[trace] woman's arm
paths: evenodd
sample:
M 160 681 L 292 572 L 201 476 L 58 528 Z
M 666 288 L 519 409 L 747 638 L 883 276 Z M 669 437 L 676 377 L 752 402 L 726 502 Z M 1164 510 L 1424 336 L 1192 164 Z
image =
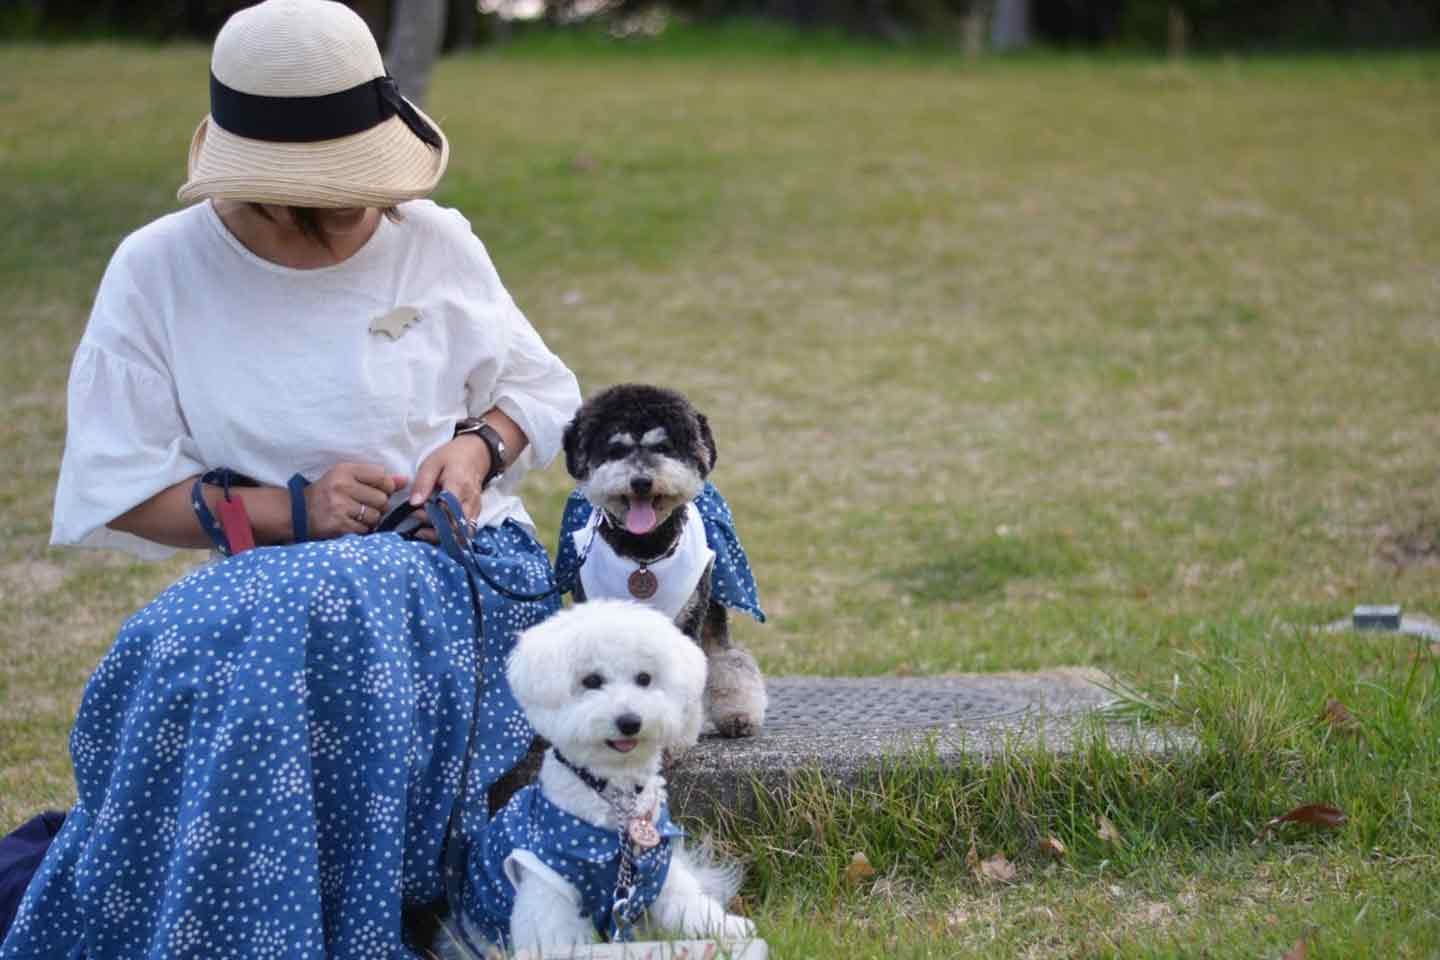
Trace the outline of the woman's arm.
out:
M 410 499 L 412 505 L 419 506 L 437 489 L 453 493 L 460 502 L 466 516 L 472 518 L 478 516 L 482 500 L 482 482 L 491 470 L 490 450 L 485 441 L 473 434 L 464 434 L 453 439 L 429 455 L 419 468 Z M 502 471 L 510 466 L 528 446 L 529 440 L 518 424 L 500 409 L 492 408 L 480 416 L 501 436 L 504 443 L 506 463 L 500 466 Z
M 112 520 L 107 527 L 175 548 L 202 549 L 211 547 L 212 543 L 201 527 L 190 502 L 193 477 L 167 488 Z M 270 487 L 231 487 L 231 496 L 243 500 L 254 531 L 256 543 L 260 545 L 284 543 L 293 539 L 288 490 Z M 203 495 L 212 514 L 216 512 L 223 497 L 223 489 L 217 486 L 203 485 Z
M 408 482 L 406 477 L 389 475 L 382 467 L 360 464 L 338 464 L 305 490 L 308 536 L 312 540 L 329 539 L 349 533 L 368 533 L 383 515 L 390 495 Z M 212 547 L 191 506 L 190 497 L 194 477 L 168 487 L 112 520 L 107 527 L 172 547 L 198 549 Z M 276 487 L 231 487 L 231 496 L 244 502 L 257 545 L 283 544 L 294 541 L 289 490 Z M 224 493 L 220 486 L 202 485 L 202 493 L 212 514 L 217 512 Z

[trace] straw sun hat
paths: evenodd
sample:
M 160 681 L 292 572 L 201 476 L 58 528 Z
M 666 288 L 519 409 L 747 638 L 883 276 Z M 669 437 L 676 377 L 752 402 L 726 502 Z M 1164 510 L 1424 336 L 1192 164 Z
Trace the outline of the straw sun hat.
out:
M 334 0 L 268 0 L 233 14 L 216 37 L 211 62 L 211 112 L 197 128 L 190 147 L 187 182 L 178 190 L 178 199 L 188 202 L 208 197 L 311 207 L 383 207 L 430 194 L 448 164 L 448 143 L 438 127 L 397 92 L 368 27 L 356 13 Z

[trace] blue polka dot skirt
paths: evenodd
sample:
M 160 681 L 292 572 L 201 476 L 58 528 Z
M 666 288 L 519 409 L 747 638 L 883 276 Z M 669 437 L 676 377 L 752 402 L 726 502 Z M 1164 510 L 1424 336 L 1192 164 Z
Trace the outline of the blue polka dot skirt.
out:
M 254 550 L 202 567 L 180 580 L 128 621 L 89 681 L 70 740 L 79 799 L 29 888 L 0 954 L 0 960 L 37 957 L 131 960 L 138 958 L 384 958 L 413 956 L 401 943 L 401 905 L 444 896 L 440 865 L 448 819 L 458 796 L 472 724 L 477 724 L 460 822 L 462 843 L 485 828 L 487 789 L 527 752 L 532 734 L 504 679 L 504 664 L 518 633 L 558 609 L 558 599 L 524 603 L 503 598 L 482 582 L 483 636 L 478 638 L 469 580 L 461 566 L 430 545 L 385 534 Z M 543 593 L 554 582 L 546 553 L 525 529 L 511 522 L 479 531 L 475 548 L 490 577 L 519 594 Z

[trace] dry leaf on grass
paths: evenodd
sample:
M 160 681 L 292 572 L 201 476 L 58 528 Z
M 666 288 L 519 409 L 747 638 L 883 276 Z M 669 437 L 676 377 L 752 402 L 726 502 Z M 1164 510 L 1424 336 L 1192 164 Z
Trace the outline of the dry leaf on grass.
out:
M 1014 880 L 1017 872 L 1015 866 L 1001 853 L 997 853 L 978 864 L 976 874 L 980 879 L 994 883 L 1008 883 Z
M 852 859 L 845 871 L 845 881 L 851 885 L 857 885 L 874 877 L 877 872 L 870 862 L 864 852 L 857 851 L 852 855 Z
M 1321 720 L 1337 731 L 1344 732 L 1353 732 L 1359 729 L 1359 723 L 1354 716 L 1342 702 L 1334 698 L 1329 698 L 1321 714 Z
M 1124 841 L 1119 832 L 1111 821 L 1103 815 L 1097 815 L 1097 833 L 1100 840 L 1119 846 L 1123 846 Z
M 1057 860 L 1064 858 L 1067 852 L 1067 848 L 1063 842 L 1057 838 L 1052 836 L 1046 836 L 1039 841 L 1038 846 L 1040 852 L 1044 855 L 1052 859 Z
M 1289 823 L 1300 824 L 1318 828 L 1337 829 L 1348 823 L 1348 816 L 1341 810 L 1333 806 L 1322 804 L 1310 804 L 1298 807 L 1280 816 L 1273 818 L 1264 825 L 1257 843 L 1283 824 Z
M 1272 827 L 1284 823 L 1297 823 L 1326 828 L 1339 828 L 1348 822 L 1348 816 L 1338 808 L 1323 804 L 1311 804 L 1298 807 L 1270 821 L 1267 825 Z
M 1283 955 L 1282 960 L 1307 960 L 1308 954 L 1308 944 L 1306 936 L 1302 936 L 1296 940 L 1292 948 Z

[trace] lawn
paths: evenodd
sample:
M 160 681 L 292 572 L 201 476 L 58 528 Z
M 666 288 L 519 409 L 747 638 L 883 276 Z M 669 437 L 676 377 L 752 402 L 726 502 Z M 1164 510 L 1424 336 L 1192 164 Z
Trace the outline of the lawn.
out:
M 1353 639 L 1312 630 L 1366 601 L 1440 613 L 1440 403 L 1440 58 L 1156 62 L 1049 59 L 960 63 L 938 55 L 600 55 L 584 46 L 446 60 L 436 76 L 430 110 L 451 136 L 454 159 L 437 198 L 466 212 L 519 303 L 589 391 L 632 378 L 676 385 L 710 415 L 720 446 L 716 481 L 733 504 L 772 623 L 736 627 L 771 674 L 925 674 L 1093 664 L 1137 690 L 1134 718 L 1193 731 L 1198 751 L 1166 761 L 1126 757 L 1104 745 L 1061 761 L 1025 751 L 956 778 L 913 764 L 861 795 L 806 789 L 755 823 L 725 825 L 726 840 L 753 864 L 745 899 L 778 956 L 1281 956 L 1302 938 L 1310 957 L 1440 954 L 1440 650 L 1387 638 Z M 205 50 L 108 46 L 0 47 L 0 375 L 0 457 L 0 830 L 72 796 L 65 738 L 84 683 L 121 620 L 197 558 L 156 565 L 47 548 L 50 501 L 63 440 L 65 372 L 107 257 L 123 234 L 173 206 L 190 132 L 205 109 Z M 560 464 L 531 480 L 530 506 L 552 546 L 568 481 Z M 1350 814 L 1340 830 L 1260 827 L 1299 803 L 1332 803 Z M 987 883 L 966 864 L 969 848 L 1016 862 L 1014 883 Z M 1352 729 L 1317 720 L 1331 696 L 1358 718 Z M 877 877 L 846 880 L 854 852 L 865 851 Z M 1034 849 L 1051 835 L 1069 850 L 1055 863 Z

